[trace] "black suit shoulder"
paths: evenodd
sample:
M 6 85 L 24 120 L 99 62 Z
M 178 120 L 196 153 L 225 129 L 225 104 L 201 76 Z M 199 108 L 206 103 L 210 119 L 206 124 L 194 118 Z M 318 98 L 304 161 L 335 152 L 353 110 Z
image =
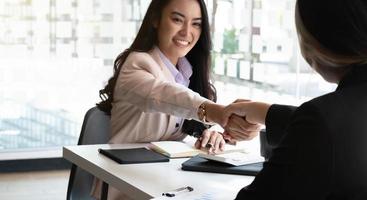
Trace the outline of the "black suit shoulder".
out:
M 279 141 L 269 161 L 264 164 L 264 168 L 250 185 L 242 189 L 238 194 L 237 199 L 245 199 L 249 200 L 260 199 L 287 199 L 304 200 L 330 199 L 363 200 L 367 199 L 367 116 L 367 65 L 353 67 L 340 83 L 335 91 L 308 101 L 297 108 L 279 105 L 272 106 L 267 114 L 266 127 L 266 134 L 275 134 L 267 137 Z
M 267 122 L 267 134 L 275 133 L 274 129 L 279 131 L 280 140 L 271 157 L 252 184 L 242 190 L 238 195 L 237 199 L 264 199 L 268 198 L 283 199 L 335 199 L 343 197 L 343 199 L 366 199 L 367 181 L 367 156 L 363 155 L 359 156 L 362 152 L 366 152 L 367 140 L 367 125 L 366 121 L 367 111 L 366 107 L 367 101 L 365 86 L 347 87 L 311 100 L 294 109 L 284 106 L 274 106 L 267 117 L 274 119 Z M 286 120 L 282 119 L 278 120 L 271 114 L 278 113 L 277 118 L 282 111 Z

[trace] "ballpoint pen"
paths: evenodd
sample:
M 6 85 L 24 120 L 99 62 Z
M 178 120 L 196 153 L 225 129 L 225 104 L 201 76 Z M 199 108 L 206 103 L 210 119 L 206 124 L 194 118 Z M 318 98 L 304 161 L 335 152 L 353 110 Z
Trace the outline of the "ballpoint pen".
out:
M 202 134 L 198 132 L 193 132 L 192 136 L 199 139 L 201 142 L 202 136 Z M 213 146 L 213 144 L 209 143 L 208 142 L 205 146 L 205 148 L 209 151 Z
M 186 187 L 182 187 L 169 192 L 162 193 L 162 196 L 173 197 L 174 197 L 179 194 L 185 192 L 190 192 L 194 190 L 192 187 L 188 186 Z
M 222 134 L 223 137 L 226 143 L 226 144 L 235 145 L 236 145 L 236 141 L 232 141 L 225 137 L 227 136 L 224 134 Z M 193 131 L 192 136 L 196 138 L 201 139 L 202 135 L 202 134 L 198 132 L 194 132 Z M 213 144 L 209 143 L 207 143 L 205 147 L 205 148 L 209 150 L 211 147 L 212 149 Z

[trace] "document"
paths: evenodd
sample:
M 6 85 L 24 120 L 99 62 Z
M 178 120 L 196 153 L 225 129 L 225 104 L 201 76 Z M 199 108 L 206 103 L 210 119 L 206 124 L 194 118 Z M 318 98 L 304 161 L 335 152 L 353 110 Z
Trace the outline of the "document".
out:
M 253 163 L 262 162 L 264 161 L 264 158 L 259 155 L 252 154 L 245 151 L 237 151 L 235 152 L 231 152 L 213 155 L 214 154 L 204 154 L 202 153 L 198 154 L 199 157 L 204 158 L 208 160 L 211 160 L 224 163 L 230 164 L 234 166 L 238 166 L 245 165 Z
M 186 200 L 190 199 L 195 200 L 216 200 L 231 199 L 227 197 L 231 195 L 223 193 L 222 193 L 218 191 L 208 191 L 202 192 L 193 190 L 195 191 L 191 192 L 188 192 L 177 195 L 173 197 L 171 197 L 163 196 L 154 198 L 151 200 L 169 200 L 167 199 L 176 200 Z M 233 196 L 232 200 L 234 198 Z

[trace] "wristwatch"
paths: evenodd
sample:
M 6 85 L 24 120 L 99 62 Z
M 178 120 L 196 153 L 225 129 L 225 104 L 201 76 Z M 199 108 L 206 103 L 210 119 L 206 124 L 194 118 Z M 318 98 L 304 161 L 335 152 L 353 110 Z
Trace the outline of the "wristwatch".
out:
M 206 108 L 205 103 L 203 103 L 199 106 L 198 110 L 198 114 L 197 112 L 199 120 L 205 123 L 207 123 L 210 121 L 207 121 L 206 117 L 207 119 L 206 113 L 207 115 L 206 110 Z

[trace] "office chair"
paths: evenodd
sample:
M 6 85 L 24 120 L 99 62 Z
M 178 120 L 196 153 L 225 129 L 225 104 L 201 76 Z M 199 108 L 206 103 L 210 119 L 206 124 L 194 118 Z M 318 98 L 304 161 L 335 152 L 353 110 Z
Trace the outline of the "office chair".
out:
M 108 141 L 110 133 L 110 116 L 101 111 L 96 107 L 92 107 L 94 108 L 89 109 L 85 115 L 84 118 L 81 131 L 78 142 L 78 145 L 95 144 L 106 144 Z M 95 199 L 90 196 L 91 189 L 92 183 L 93 185 L 94 176 L 78 167 L 76 165 L 72 164 L 69 180 L 67 193 L 66 200 L 90 200 Z M 103 183 L 101 196 L 101 199 L 107 199 L 108 186 L 104 181 Z

